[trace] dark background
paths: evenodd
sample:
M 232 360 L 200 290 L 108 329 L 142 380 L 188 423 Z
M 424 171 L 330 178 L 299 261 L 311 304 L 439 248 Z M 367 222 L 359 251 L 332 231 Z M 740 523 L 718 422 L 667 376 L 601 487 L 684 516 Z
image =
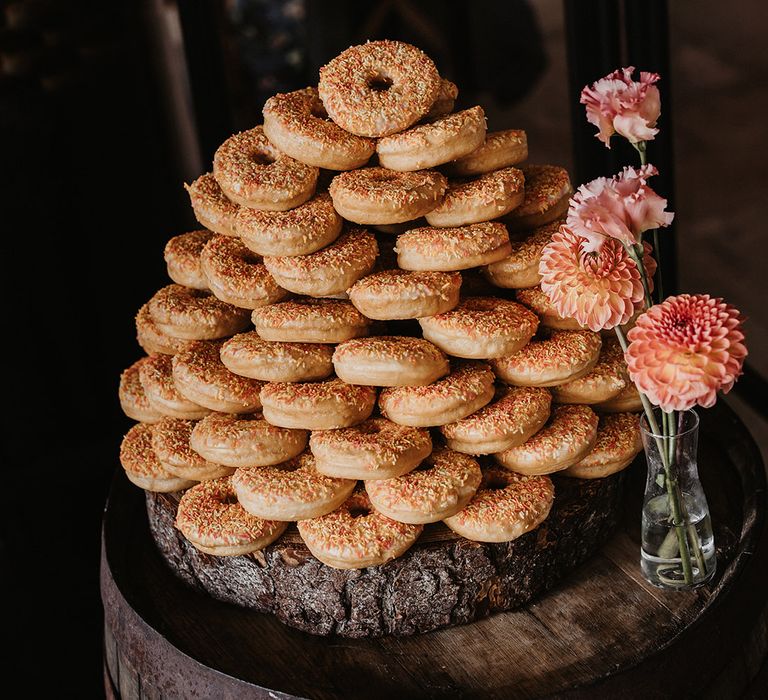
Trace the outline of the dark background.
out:
M 5 402 L 2 519 L 0 565 L 6 612 L 2 623 L 12 651 L 9 668 L 33 674 L 34 684 L 96 697 L 101 691 L 101 612 L 98 590 L 99 525 L 121 438 L 129 426 L 116 401 L 119 372 L 141 356 L 132 322 L 136 309 L 167 281 L 161 251 L 168 237 L 195 227 L 182 184 L 208 169 L 214 148 L 232 131 L 258 124 L 261 105 L 271 94 L 316 83 L 317 68 L 347 46 L 371 38 L 398 38 L 417 44 L 435 59 L 442 74 L 460 84 L 459 106 L 484 105 L 492 128 L 526 128 L 531 146 L 531 161 L 561 163 L 574 172 L 566 50 L 568 27 L 560 1 L 463 3 L 425 2 L 169 2 L 158 0 L 114 3 L 80 0 L 67 3 L 26 0 L 0 3 L 0 190 L 3 234 Z M 768 314 L 765 310 L 764 247 L 766 57 L 760 46 L 767 25 L 756 1 L 740 4 L 738 16 L 707 0 L 691 16 L 679 5 L 670 9 L 672 49 L 662 121 L 668 118 L 668 158 L 674 141 L 676 173 L 659 187 L 678 214 L 675 231 L 680 252 L 680 289 L 723 294 L 748 313 L 752 367 L 768 374 Z M 765 421 L 743 401 L 763 386 L 757 376 L 734 403 L 759 437 L 766 436 Z M 609 156 L 632 158 L 622 151 L 606 154 L 598 141 L 581 142 L 580 169 Z M 580 28 L 583 55 L 610 44 L 595 25 Z M 626 40 L 616 42 L 617 61 L 627 54 Z

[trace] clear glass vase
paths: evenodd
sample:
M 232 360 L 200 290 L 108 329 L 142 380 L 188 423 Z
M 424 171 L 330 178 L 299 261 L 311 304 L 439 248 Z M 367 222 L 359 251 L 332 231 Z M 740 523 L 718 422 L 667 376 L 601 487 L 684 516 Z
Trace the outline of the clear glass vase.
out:
M 654 412 L 655 425 L 644 415 L 641 420 L 641 430 L 648 469 L 642 516 L 642 534 L 641 565 L 644 576 L 651 584 L 664 589 L 687 590 L 700 586 L 711 579 L 717 568 L 713 533 L 707 500 L 700 482 L 697 467 L 698 415 L 692 410 L 665 414 L 656 408 Z

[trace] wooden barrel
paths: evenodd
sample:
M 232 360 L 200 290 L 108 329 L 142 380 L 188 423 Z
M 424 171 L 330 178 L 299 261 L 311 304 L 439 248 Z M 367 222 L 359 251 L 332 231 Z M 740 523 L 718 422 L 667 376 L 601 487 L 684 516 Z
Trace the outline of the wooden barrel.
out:
M 520 609 L 492 615 L 475 623 L 415 635 L 351 639 L 310 635 L 284 625 L 273 615 L 222 602 L 190 587 L 173 574 L 152 542 L 143 494 L 118 475 L 105 513 L 102 562 L 102 594 L 105 612 L 105 684 L 112 697 L 321 698 L 412 698 L 465 697 L 489 698 L 700 697 L 765 697 L 766 671 L 760 672 L 768 646 L 766 595 L 768 580 L 768 544 L 765 534 L 765 473 L 760 454 L 745 428 L 725 405 L 702 413 L 700 469 L 712 512 L 718 551 L 718 573 L 711 585 L 693 592 L 669 593 L 653 588 L 642 579 L 639 568 L 639 518 L 644 476 L 641 463 L 629 470 L 622 522 L 604 548 L 549 591 Z

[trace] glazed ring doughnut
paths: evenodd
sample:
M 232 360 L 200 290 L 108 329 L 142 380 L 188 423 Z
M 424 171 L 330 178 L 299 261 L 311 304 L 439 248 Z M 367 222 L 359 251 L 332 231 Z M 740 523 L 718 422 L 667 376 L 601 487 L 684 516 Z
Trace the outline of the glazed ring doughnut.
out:
M 190 436 L 190 447 L 210 462 L 233 468 L 264 466 L 268 466 L 284 462 L 301 453 L 306 446 L 308 439 L 307 431 L 282 428 L 269 423 L 258 413 L 243 415 L 234 415 L 219 413 L 213 413 L 196 424 Z
M 400 476 L 413 469 L 432 452 L 432 443 L 428 430 L 398 425 L 383 418 L 371 418 L 353 427 L 334 430 L 312 431 L 309 446 L 315 458 L 318 471 L 333 477 L 370 480 L 389 479 Z
M 452 112 L 458 95 L 458 88 L 453 82 L 441 77 L 439 91 L 436 99 L 425 116 L 423 117 L 423 121 L 429 121 L 447 115 Z
M 400 425 L 424 427 L 443 425 L 461 419 L 480 409 L 493 399 L 495 378 L 488 364 L 477 362 L 465 362 L 456 364 L 449 375 L 431 384 L 421 387 L 406 386 L 384 389 L 379 396 L 379 406 L 383 415 Z
M 504 130 L 487 133 L 484 141 L 477 149 L 445 166 L 445 172 L 453 176 L 463 177 L 479 175 L 521 163 L 528 158 L 528 149 L 526 132 L 521 130 Z
M 136 334 L 138 343 L 148 355 L 163 354 L 172 355 L 189 346 L 193 341 L 174 338 L 161 332 L 150 316 L 148 304 L 144 304 L 139 310 L 136 316 Z
M 237 501 L 231 477 L 223 477 L 200 483 L 185 493 L 179 503 L 175 522 L 175 526 L 195 548 L 205 553 L 218 556 L 237 556 L 260 550 L 275 541 L 287 529 L 287 523 L 262 519 L 247 513 Z
M 492 297 L 469 297 L 464 300 L 452 311 L 419 320 L 424 336 L 447 353 L 459 357 L 474 359 L 499 358 L 515 353 L 528 343 L 536 331 L 539 319 L 526 308 L 515 302 Z
M 614 397 L 603 402 L 594 405 L 593 408 L 603 413 L 634 412 L 643 410 L 643 406 L 641 397 L 635 385 L 630 381 L 622 391 Z
M 503 288 L 526 288 L 538 286 L 542 278 L 539 272 L 539 264 L 544 247 L 549 243 L 553 235 L 559 228 L 561 220 L 534 229 L 531 233 L 521 240 L 511 239 L 511 253 L 505 258 L 484 267 L 482 271 L 485 277 L 495 286 Z
M 593 448 L 582 460 L 562 472 L 566 476 L 583 479 L 603 478 L 622 470 L 631 464 L 635 457 L 643 448 L 638 416 L 632 413 L 615 413 L 599 417 L 597 439 Z
M 232 373 L 223 363 L 220 354 L 222 342 L 200 341 L 172 357 L 172 375 L 177 390 L 184 397 L 210 410 L 229 413 L 249 413 L 261 408 L 259 394 L 264 382 Z
M 448 446 L 457 451 L 475 455 L 496 453 L 525 442 L 543 427 L 550 415 L 551 395 L 546 389 L 535 387 L 512 387 L 500 399 L 459 421 L 444 425 L 440 429 L 446 439 Z
M 442 227 L 452 227 L 488 221 L 495 219 L 513 210 L 524 200 L 524 178 L 521 171 L 513 167 L 508 167 L 485 174 L 471 180 L 449 181 L 449 186 L 441 204 L 426 215 L 426 220 L 431 226 Z
M 334 510 L 349 497 L 357 483 L 354 479 L 334 478 L 321 473 L 315 468 L 315 460 L 311 453 L 305 452 L 288 462 L 275 466 L 238 469 L 231 479 L 240 503 L 246 511 L 256 516 L 282 521 L 298 521 L 322 516 Z
M 363 166 L 375 152 L 375 141 L 355 135 L 341 128 L 328 118 L 316 88 L 309 87 L 294 92 L 278 94 L 268 99 L 263 108 L 263 131 L 270 141 L 285 154 L 307 165 L 338 171 L 350 170 Z
M 167 241 L 164 251 L 164 259 L 167 265 L 167 271 L 170 278 L 178 284 L 196 289 L 208 290 L 208 283 L 201 266 L 200 256 L 204 247 L 213 236 L 209 230 L 198 230 L 176 236 Z
M 447 188 L 447 179 L 436 171 L 399 172 L 381 167 L 370 167 L 341 173 L 331 181 L 329 191 L 335 209 L 344 218 L 359 224 L 370 225 L 387 225 L 409 222 L 425 215 L 440 203 Z
M 461 157 L 473 151 L 484 142 L 486 131 L 486 118 L 482 107 L 476 106 L 469 109 L 446 115 L 396 134 L 380 138 L 377 142 L 376 147 L 379 162 L 383 167 L 399 171 L 416 171 L 434 167 Z
M 261 392 L 261 399 L 265 418 L 274 425 L 289 428 L 302 428 L 308 430 L 322 430 L 349 427 L 365 421 L 372 413 L 376 400 L 376 391 L 373 387 L 348 384 L 337 378 L 333 378 L 325 381 L 310 383 L 290 383 L 276 382 L 265 385 Z
M 155 423 L 163 419 L 163 414 L 151 406 L 140 381 L 140 368 L 149 358 L 142 358 L 121 373 L 118 394 L 121 407 L 126 416 L 134 420 L 146 423 Z
M 603 342 L 598 360 L 590 372 L 577 379 L 562 384 L 552 388 L 553 398 L 558 403 L 581 404 L 595 404 L 610 400 L 622 392 L 629 382 L 628 372 L 621 347 L 616 339 L 610 340 L 606 339 Z
M 350 384 L 373 386 L 424 386 L 433 382 L 449 373 L 448 361 L 444 353 L 426 339 L 401 336 L 378 336 L 364 338 L 352 339 L 339 344 L 333 354 L 333 362 L 337 377 Z
M 300 382 L 322 379 L 333 373 L 332 357 L 334 348 L 330 345 L 302 343 L 272 342 L 261 339 L 255 331 L 234 336 L 223 344 L 221 350 L 221 360 L 230 371 L 242 376 L 269 382 Z
M 372 504 L 377 511 L 396 521 L 413 524 L 423 524 L 437 522 L 453 515 L 464 508 L 475 494 L 482 481 L 482 473 L 479 465 L 475 459 L 446 448 L 437 448 L 414 470 L 402 476 L 390 479 L 366 481 L 365 487 Z
M 314 195 L 319 169 L 300 162 L 286 155 L 269 142 L 261 126 L 230 136 L 215 152 L 213 162 L 213 174 L 224 194 L 231 200 L 242 206 L 273 211 L 284 211 L 301 205 Z
M 166 417 L 152 427 L 152 447 L 163 469 L 181 478 L 193 480 L 197 482 L 229 475 L 234 472 L 234 468 L 226 467 L 208 461 L 192 449 L 190 445 L 190 438 L 197 421 L 170 418 Z
M 145 490 L 157 492 L 174 492 L 193 486 L 195 481 L 179 477 L 165 470 L 161 465 L 152 447 L 152 426 L 142 423 L 138 423 L 131 428 L 123 438 L 120 449 L 120 462 L 129 480 L 136 485 Z
M 241 207 L 235 220 L 235 227 L 245 245 L 259 255 L 283 256 L 306 255 L 314 252 L 330 244 L 340 235 L 342 228 L 342 219 L 334 208 L 330 195 L 326 192 L 320 192 L 307 202 L 294 209 L 283 212 L 265 211 Z
M 585 330 L 576 319 L 561 317 L 557 312 L 544 292 L 537 286 L 529 288 L 516 290 L 515 296 L 518 301 L 534 311 L 538 315 L 540 319 L 541 326 L 558 330 Z
M 319 518 L 303 520 L 296 524 L 304 542 L 315 557 L 326 565 L 339 569 L 359 569 L 382 564 L 399 556 L 409 549 L 422 532 L 424 526 L 400 523 L 374 510 L 365 489 L 358 489 L 336 510 Z
M 464 509 L 444 521 L 449 528 L 466 539 L 484 542 L 504 542 L 513 540 L 539 526 L 548 517 L 554 498 L 554 485 L 548 476 L 525 476 L 509 472 L 499 467 L 491 466 L 483 470 L 483 480 L 474 497 Z
M 343 129 L 359 136 L 379 137 L 398 132 L 409 127 L 428 113 L 440 94 L 441 79 L 433 61 L 418 48 L 402 42 L 385 40 L 369 42 L 349 48 L 321 68 L 318 87 L 319 95 L 330 118 Z
M 216 236 L 205 245 L 200 258 L 201 266 L 211 292 L 220 300 L 240 308 L 252 309 L 277 302 L 287 296 L 286 290 L 281 288 L 258 257 L 238 239 L 222 236 Z
M 459 292 L 462 281 L 461 275 L 456 272 L 449 273 L 429 271 L 408 271 L 393 269 L 372 274 L 359 280 L 348 291 L 350 300 L 357 309 L 369 318 L 380 320 L 412 319 L 435 315 L 452 309 L 459 303 Z
M 198 222 L 207 229 L 221 235 L 236 236 L 235 219 L 239 209 L 238 205 L 227 198 L 212 173 L 206 173 L 198 178 L 190 185 L 184 185 L 189 195 L 194 214 Z
M 547 424 L 526 442 L 495 454 L 495 459 L 506 468 L 518 473 L 529 475 L 550 474 L 567 468 L 581 461 L 593 448 L 597 439 L 598 417 L 587 405 L 560 405 L 554 409 Z
M 412 230 L 398 237 L 396 248 L 399 267 L 406 270 L 447 271 L 463 270 L 491 263 L 504 258 L 510 253 L 511 249 L 508 233 L 505 225 L 494 222 L 484 222 L 461 227 L 445 228 L 424 227 Z
M 526 183 L 524 202 L 504 217 L 504 221 L 510 229 L 515 231 L 532 229 L 564 217 L 568 210 L 572 189 L 568 173 L 563 167 L 548 165 L 530 165 L 523 168 Z
M 601 338 L 599 334 L 586 330 L 578 331 L 546 331 L 541 334 L 541 338 L 532 340 L 526 346 L 512 354 L 498 357 L 491 362 L 494 371 L 499 379 L 511 385 L 551 387 L 579 378 L 589 373 L 598 361 L 601 347 Z
M 374 236 L 364 228 L 352 227 L 329 246 L 309 255 L 290 257 L 264 257 L 264 263 L 267 269 L 282 287 L 298 294 L 320 297 L 343 293 L 360 278 L 371 271 L 378 255 L 378 247 Z
M 208 292 L 190 289 L 173 283 L 161 289 L 148 301 L 148 310 L 151 318 L 158 330 L 163 334 L 184 340 L 197 340 L 216 339 L 232 335 L 245 329 L 249 320 L 249 311 L 241 309 L 220 300 Z
M 272 341 L 307 343 L 338 343 L 348 339 L 367 335 L 370 322 L 348 301 L 321 299 L 323 300 L 304 300 L 283 302 L 254 310 L 252 318 L 257 333 L 263 340 Z
M 165 416 L 193 420 L 202 418 L 208 414 L 210 410 L 182 396 L 175 384 L 172 371 L 172 356 L 166 355 L 156 355 L 146 359 L 140 367 L 139 374 L 141 383 L 151 407 Z

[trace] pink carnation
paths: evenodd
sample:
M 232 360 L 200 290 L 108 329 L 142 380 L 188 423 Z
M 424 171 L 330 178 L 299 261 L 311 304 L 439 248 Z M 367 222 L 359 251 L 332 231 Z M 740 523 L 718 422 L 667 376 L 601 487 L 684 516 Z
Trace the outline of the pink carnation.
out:
M 621 173 L 610 179 L 601 177 L 581 186 L 570 200 L 566 224 L 576 233 L 589 241 L 588 246 L 590 250 L 599 250 L 606 236 L 617 239 L 626 246 L 638 245 L 644 231 L 667 226 L 673 221 L 674 213 L 665 211 L 667 200 L 659 196 L 647 183 L 650 177 L 659 173 L 653 165 L 648 164 L 638 169 L 626 166 Z
M 707 408 L 715 403 L 717 390 L 728 392 L 740 375 L 747 351 L 742 330 L 743 318 L 736 308 L 719 299 L 704 295 L 683 294 L 668 298 L 641 315 L 627 337 L 630 342 L 626 356 L 630 376 L 640 391 L 646 394 L 651 401 L 666 411 L 685 410 L 697 405 Z
M 539 268 L 542 289 L 559 315 L 565 318 L 575 318 L 581 325 L 597 331 L 625 324 L 636 312 L 644 308 L 644 291 L 639 271 L 623 246 L 614 238 L 607 238 L 599 251 L 591 251 L 585 238 L 562 226 L 543 250 Z M 644 263 L 650 282 L 656 269 L 656 263 L 650 255 L 650 246 L 646 243 Z
M 599 128 L 597 136 L 609 149 L 611 136 L 615 133 L 619 133 L 633 143 L 652 140 L 659 131 L 655 127 L 660 114 L 660 96 L 658 88 L 654 85 L 660 78 L 658 73 L 640 72 L 640 82 L 634 82 L 632 78 L 635 68 L 631 66 L 616 71 L 584 88 L 581 93 L 580 102 L 586 106 L 587 120 Z

